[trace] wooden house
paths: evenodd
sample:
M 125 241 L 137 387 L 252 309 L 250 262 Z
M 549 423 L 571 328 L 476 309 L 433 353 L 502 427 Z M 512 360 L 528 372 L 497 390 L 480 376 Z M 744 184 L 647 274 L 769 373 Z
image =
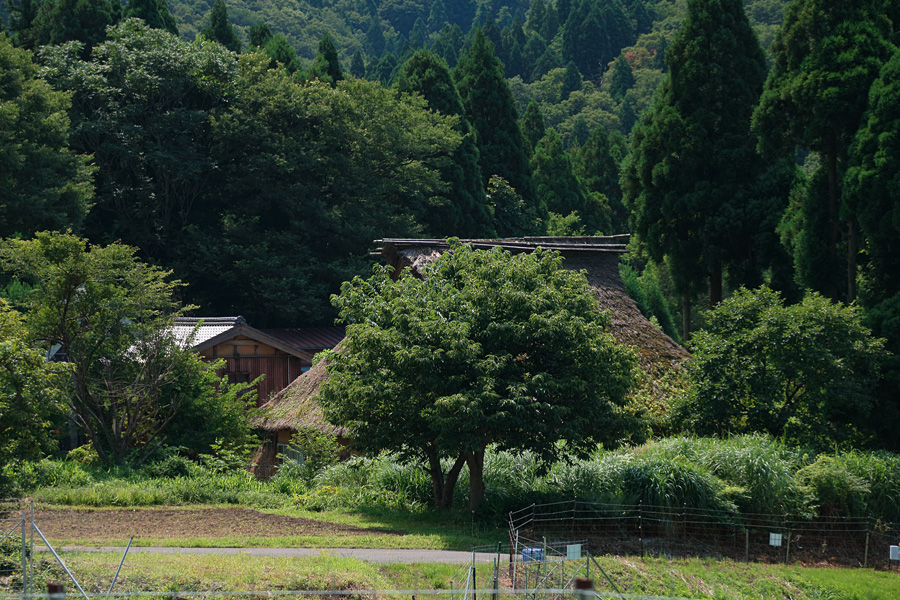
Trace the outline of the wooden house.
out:
M 285 329 L 257 329 L 249 325 L 243 317 L 217 317 L 177 318 L 175 325 L 176 338 L 189 345 L 205 359 L 211 361 L 223 360 L 225 365 L 218 374 L 226 375 L 230 383 L 247 383 L 262 375 L 264 379 L 256 386 L 257 406 L 264 404 L 271 396 L 279 392 L 304 372 L 311 368 L 315 354 L 323 350 L 333 348 L 344 336 L 344 327 L 328 327 Z

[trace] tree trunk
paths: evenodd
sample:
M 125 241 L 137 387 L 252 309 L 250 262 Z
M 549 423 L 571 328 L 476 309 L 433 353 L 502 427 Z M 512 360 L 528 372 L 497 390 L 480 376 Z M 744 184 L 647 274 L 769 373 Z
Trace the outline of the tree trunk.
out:
M 445 480 L 443 492 L 439 508 L 446 510 L 451 509 L 455 487 L 462 468 L 465 464 L 465 454 L 456 459 L 455 463 L 448 472 Z
M 856 284 L 857 266 L 858 244 L 858 236 L 857 225 L 854 218 L 851 217 L 848 222 L 847 259 L 847 304 L 852 303 L 856 298 Z
M 717 267 L 709 274 L 709 285 L 710 303 L 713 308 L 722 301 L 723 290 L 722 273 L 722 267 Z
M 840 226 L 838 210 L 838 184 L 837 161 L 837 139 L 832 135 L 828 142 L 827 162 L 828 178 L 828 215 L 830 228 L 828 253 L 832 269 L 839 265 L 837 246 L 840 234 Z M 832 300 L 838 300 L 838 285 L 833 278 L 829 278 L 828 288 L 822 292 Z
M 441 467 L 440 460 L 435 452 L 426 449 L 425 453 L 427 457 L 429 466 L 427 470 L 431 478 L 433 491 L 433 503 L 436 508 L 440 508 L 444 490 L 444 475 Z
M 682 311 L 682 322 L 683 342 L 688 342 L 690 338 L 691 324 L 691 301 L 689 295 L 683 296 Z
M 466 455 L 466 462 L 469 468 L 470 486 L 470 508 L 473 513 L 478 510 L 483 500 L 485 487 L 484 482 L 484 450 L 483 450 Z

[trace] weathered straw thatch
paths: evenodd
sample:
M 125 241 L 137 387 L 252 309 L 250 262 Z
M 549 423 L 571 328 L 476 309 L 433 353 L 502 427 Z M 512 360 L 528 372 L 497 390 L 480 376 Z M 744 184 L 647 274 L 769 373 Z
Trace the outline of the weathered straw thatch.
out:
M 334 426 L 325 421 L 321 407 L 316 398 L 316 394 L 322 382 L 327 379 L 327 360 L 319 360 L 311 369 L 295 379 L 290 385 L 271 397 L 260 409 L 262 416 L 255 420 L 254 426 L 268 432 L 276 432 L 281 431 L 296 432 L 302 429 L 310 428 L 326 433 L 331 433 L 341 437 L 346 433 L 344 428 Z M 340 351 L 340 343 L 334 350 Z
M 589 284 L 596 294 L 601 309 L 611 311 L 610 332 L 618 341 L 636 347 L 643 370 L 653 375 L 659 375 L 681 364 L 689 355 L 687 351 L 645 318 L 627 292 L 619 274 L 619 256 L 625 252 L 629 235 L 612 236 L 558 237 L 530 237 L 489 240 L 462 240 L 478 248 L 502 247 L 511 252 L 531 252 L 538 246 L 559 251 L 564 257 L 563 268 L 585 271 Z M 384 239 L 380 250 L 376 252 L 399 271 L 408 267 L 418 275 L 449 246 L 443 240 L 420 240 Z
M 610 332 L 618 341 L 636 347 L 642 368 L 654 378 L 679 365 L 689 356 L 686 350 L 647 320 L 627 293 L 619 273 L 618 257 L 625 252 L 628 235 L 602 237 L 543 237 L 509 238 L 490 240 L 461 240 L 478 248 L 502 247 L 512 252 L 531 252 L 537 247 L 557 250 L 564 256 L 564 268 L 585 271 L 589 284 L 595 292 L 601 308 L 611 312 Z M 297 431 L 299 427 L 311 427 L 341 435 L 345 432 L 325 422 L 315 396 L 320 385 L 327 377 L 325 361 L 319 361 L 312 369 L 299 377 L 262 407 L 264 417 L 258 421 L 258 426 L 267 431 Z M 417 275 L 421 275 L 425 266 L 437 259 L 448 247 L 445 240 L 376 239 L 381 246 L 374 254 L 380 256 L 399 273 L 402 269 L 409 268 Z

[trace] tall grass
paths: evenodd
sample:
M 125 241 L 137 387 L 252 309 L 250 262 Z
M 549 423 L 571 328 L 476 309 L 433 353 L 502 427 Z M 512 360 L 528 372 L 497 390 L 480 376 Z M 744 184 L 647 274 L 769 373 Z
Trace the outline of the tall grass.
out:
M 788 514 L 795 517 L 830 516 L 867 517 L 885 522 L 900 523 L 900 455 L 883 452 L 856 452 L 810 456 L 765 436 L 751 435 L 723 439 L 677 437 L 619 450 L 596 450 L 588 459 L 570 459 L 543 466 L 534 454 L 488 450 L 485 457 L 485 499 L 481 508 L 482 518 L 502 522 L 509 512 L 531 504 L 577 499 L 607 504 L 660 506 L 753 514 Z M 88 467 L 72 461 L 44 461 L 21 468 L 20 479 L 37 500 L 61 504 L 100 506 L 143 506 L 168 504 L 221 503 L 271 508 L 292 506 L 312 510 L 343 509 L 371 509 L 420 514 L 431 502 L 431 479 L 419 465 L 384 454 L 371 458 L 357 457 L 325 468 L 309 482 L 286 473 L 264 483 L 242 471 L 222 473 L 187 461 L 153 466 L 141 471 Z M 469 481 L 464 468 L 457 485 L 454 507 L 468 515 Z

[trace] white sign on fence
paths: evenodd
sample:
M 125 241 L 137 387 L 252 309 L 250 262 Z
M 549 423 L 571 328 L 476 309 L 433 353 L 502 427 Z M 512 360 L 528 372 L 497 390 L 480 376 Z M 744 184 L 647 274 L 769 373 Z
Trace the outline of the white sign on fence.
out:
M 779 547 L 782 546 L 782 534 L 778 533 L 770 533 L 769 542 L 770 546 L 775 546 Z
M 891 545 L 889 548 L 889 553 L 890 551 L 889 558 L 892 560 L 900 560 L 900 546 L 896 545 Z
M 581 554 L 582 544 L 570 544 L 566 546 L 567 554 L 567 560 L 577 560 L 581 559 Z

